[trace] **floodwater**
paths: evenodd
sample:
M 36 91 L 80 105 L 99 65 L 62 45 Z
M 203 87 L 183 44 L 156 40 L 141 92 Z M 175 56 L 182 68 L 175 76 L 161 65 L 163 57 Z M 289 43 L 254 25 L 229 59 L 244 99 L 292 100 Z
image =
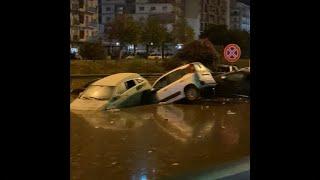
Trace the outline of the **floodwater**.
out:
M 194 104 L 177 104 L 141 106 L 123 109 L 117 111 L 95 112 L 71 112 L 71 180 L 129 179 L 133 180 L 156 179 L 179 176 L 190 173 L 196 173 L 215 166 L 229 162 L 233 162 L 250 155 L 250 100 L 232 101 L 227 101 L 211 101 Z

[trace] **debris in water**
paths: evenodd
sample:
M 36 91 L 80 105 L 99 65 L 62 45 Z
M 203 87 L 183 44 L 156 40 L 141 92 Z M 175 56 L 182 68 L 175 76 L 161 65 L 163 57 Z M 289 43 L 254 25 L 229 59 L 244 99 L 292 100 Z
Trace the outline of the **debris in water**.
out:
M 227 103 L 223 102 L 222 102 L 223 105 Z
M 208 107 L 210 106 L 206 106 L 206 109 L 210 108 Z
M 196 137 L 201 138 L 203 137 L 200 135 Z
M 119 109 L 110 109 L 106 111 L 110 112 L 119 112 L 121 110 Z
M 232 110 L 228 110 L 227 113 L 229 115 L 233 115 L 237 113 L 230 111 Z
M 119 163 L 115 161 L 116 162 L 112 162 L 112 165 L 115 165 Z
M 150 150 L 148 152 L 149 154 L 153 152 L 154 151 Z
M 110 124 L 114 124 L 114 121 L 110 121 Z
M 173 163 L 170 165 L 175 166 L 179 165 L 179 163 Z

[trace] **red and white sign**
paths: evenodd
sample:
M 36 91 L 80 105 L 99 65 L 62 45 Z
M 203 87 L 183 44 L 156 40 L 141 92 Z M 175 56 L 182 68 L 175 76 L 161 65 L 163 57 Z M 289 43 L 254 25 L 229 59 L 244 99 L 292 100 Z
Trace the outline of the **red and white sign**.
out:
M 241 51 L 240 47 L 236 44 L 231 44 L 227 45 L 224 49 L 224 57 L 227 61 L 232 63 L 237 61 L 240 57 L 241 55 Z

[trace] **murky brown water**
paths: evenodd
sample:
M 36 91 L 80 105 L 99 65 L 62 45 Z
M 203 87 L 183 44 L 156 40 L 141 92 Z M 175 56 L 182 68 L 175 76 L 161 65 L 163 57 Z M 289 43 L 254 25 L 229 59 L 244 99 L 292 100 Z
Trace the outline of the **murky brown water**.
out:
M 250 155 L 250 102 L 241 102 L 203 102 L 196 105 L 170 104 L 172 105 L 152 105 L 129 108 L 113 112 L 71 112 L 71 179 L 91 180 L 110 179 L 158 179 L 165 176 L 174 176 L 192 172 L 197 172 L 226 162 L 230 162 Z

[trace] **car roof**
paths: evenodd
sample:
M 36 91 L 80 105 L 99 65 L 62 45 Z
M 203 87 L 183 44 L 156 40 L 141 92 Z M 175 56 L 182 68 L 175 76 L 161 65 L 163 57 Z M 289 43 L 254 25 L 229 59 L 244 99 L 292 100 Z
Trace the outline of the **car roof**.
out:
M 228 72 L 216 75 L 213 77 L 216 78 L 222 76 L 233 74 L 241 72 L 240 73 L 242 72 L 246 74 L 250 74 L 250 68 L 243 68 L 237 71 Z
M 139 74 L 135 73 L 119 73 L 115 74 L 108 76 L 93 83 L 92 85 L 109 86 L 116 86 L 122 82 L 130 79 L 137 78 L 141 78 L 141 76 Z
M 238 67 L 235 65 L 233 65 L 221 64 L 216 65 L 219 67 L 231 67 L 229 66 Z
M 182 65 L 174 69 L 173 69 L 170 71 L 164 74 L 160 77 L 157 79 L 156 80 L 153 84 L 153 86 L 162 78 L 166 76 L 172 72 L 177 70 L 178 69 L 183 69 L 190 65 L 191 64 L 195 65 L 199 64 L 203 66 L 203 64 L 199 62 L 194 62 L 190 63 L 187 64 L 183 65 Z

